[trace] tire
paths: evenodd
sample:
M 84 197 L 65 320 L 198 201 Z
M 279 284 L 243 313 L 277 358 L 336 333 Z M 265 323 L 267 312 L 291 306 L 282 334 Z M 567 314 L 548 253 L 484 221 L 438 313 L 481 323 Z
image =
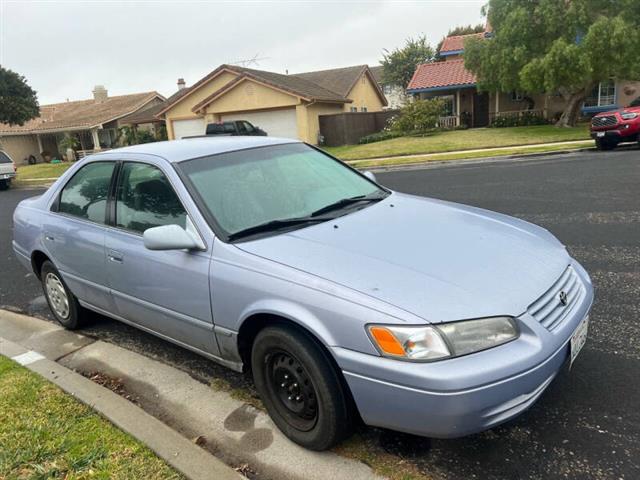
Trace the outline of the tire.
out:
M 616 146 L 616 143 L 604 140 L 596 140 L 596 147 L 598 150 L 605 151 L 613 150 Z
M 0 191 L 5 190 L 7 190 L 9 187 L 9 181 L 7 180 L 0 180 Z
M 45 297 L 52 313 L 58 322 L 67 329 L 74 330 L 82 326 L 84 312 L 82 308 L 79 304 L 76 297 L 72 294 L 56 268 L 51 262 L 47 260 L 43 264 L 40 271 L 40 277 Z
M 351 434 L 353 417 L 349 414 L 350 399 L 345 393 L 340 376 L 319 344 L 309 335 L 294 328 L 285 326 L 270 326 L 259 332 L 253 344 L 251 359 L 254 383 L 271 417 L 281 431 L 292 441 L 308 449 L 319 451 L 328 449 Z

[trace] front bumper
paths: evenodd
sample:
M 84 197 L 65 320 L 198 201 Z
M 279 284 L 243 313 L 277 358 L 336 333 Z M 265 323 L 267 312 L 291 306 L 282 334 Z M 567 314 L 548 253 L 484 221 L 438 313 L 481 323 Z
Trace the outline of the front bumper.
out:
M 639 134 L 638 129 L 630 125 L 626 128 L 623 126 L 608 130 L 591 130 L 590 137 L 595 140 L 604 139 L 617 142 L 628 142 L 635 141 L 638 137 Z
M 513 418 L 531 406 L 553 380 L 569 356 L 571 336 L 590 309 L 593 299 L 593 290 L 587 273 L 574 262 L 575 269 L 585 285 L 585 295 L 551 332 L 526 312 L 517 318 L 522 333 L 518 339 L 502 346 L 462 357 L 430 363 L 411 363 L 373 356 L 335 347 L 333 353 L 343 372 L 361 416 L 366 424 L 436 438 L 454 438 L 485 430 Z

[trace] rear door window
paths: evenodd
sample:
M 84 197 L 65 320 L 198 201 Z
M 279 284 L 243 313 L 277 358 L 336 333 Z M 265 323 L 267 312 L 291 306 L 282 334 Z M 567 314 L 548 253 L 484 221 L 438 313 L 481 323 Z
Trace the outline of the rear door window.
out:
M 61 192 L 57 211 L 66 214 L 89 220 L 98 223 L 105 223 L 107 199 L 115 162 L 94 162 L 82 167 L 65 186 Z
M 0 151 L 0 164 L 5 163 L 12 163 L 12 161 L 10 157 L 4 152 Z
M 168 180 L 161 170 L 154 166 L 142 163 L 127 162 L 122 167 L 116 193 L 116 226 L 138 233 L 142 233 L 149 228 L 165 225 L 176 224 L 184 228 L 186 227 L 186 212 Z

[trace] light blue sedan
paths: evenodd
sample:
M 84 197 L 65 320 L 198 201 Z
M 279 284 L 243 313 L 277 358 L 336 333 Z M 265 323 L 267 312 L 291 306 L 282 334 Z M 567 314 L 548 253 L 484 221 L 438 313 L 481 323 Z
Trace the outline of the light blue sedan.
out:
M 518 219 L 472 207 L 393 192 L 377 184 L 371 173 L 360 173 L 315 148 L 296 141 L 262 137 L 194 138 L 135 146 L 93 155 L 74 165 L 44 195 L 23 201 L 16 210 L 13 249 L 22 263 L 39 277 L 53 314 L 64 327 L 77 329 L 92 310 L 148 331 L 238 371 L 251 369 L 257 390 L 276 425 L 295 442 L 312 449 L 325 450 L 347 436 L 359 416 L 366 424 L 432 437 L 458 437 L 490 428 L 518 415 L 534 403 L 566 363 L 572 363 L 585 341 L 593 292 L 589 276 L 550 232 Z

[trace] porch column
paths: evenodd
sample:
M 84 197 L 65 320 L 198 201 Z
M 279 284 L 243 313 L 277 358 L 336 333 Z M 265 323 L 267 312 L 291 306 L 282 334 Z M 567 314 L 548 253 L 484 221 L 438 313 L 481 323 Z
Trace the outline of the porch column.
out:
M 43 153 L 43 147 L 41 138 L 39 134 L 36 134 L 36 136 L 38 147 L 38 153 L 39 155 L 42 151 Z
M 496 117 L 499 112 L 499 98 L 500 94 L 501 93 L 497 92 L 495 94 L 495 111 Z
M 94 150 L 98 151 L 101 150 L 98 133 L 98 129 L 96 128 L 91 130 L 91 133 L 94 146 Z
M 460 101 L 460 89 L 456 90 L 456 126 L 459 127 L 461 123 Z

